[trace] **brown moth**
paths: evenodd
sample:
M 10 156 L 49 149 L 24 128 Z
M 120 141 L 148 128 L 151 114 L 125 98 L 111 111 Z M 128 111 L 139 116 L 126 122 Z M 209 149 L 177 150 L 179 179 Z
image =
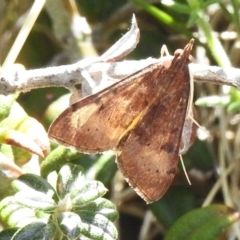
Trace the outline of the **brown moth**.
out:
M 50 138 L 63 145 L 73 147 L 81 152 L 88 153 L 96 153 L 111 150 L 116 151 L 118 167 L 128 182 L 141 197 L 148 203 L 155 201 L 162 197 L 169 187 L 172 182 L 175 175 L 179 157 L 179 149 L 189 147 L 184 145 L 181 140 L 186 116 L 190 91 L 190 79 L 188 65 L 190 62 L 190 55 L 194 42 L 193 38 L 186 46 L 184 50 L 176 51 L 173 58 L 162 62 L 152 64 L 141 70 L 136 72 L 105 89 L 97 93 L 84 98 L 67 108 L 51 125 L 49 131 Z M 183 140 L 187 138 L 190 139 L 187 144 L 191 144 L 196 131 L 191 123 L 186 119 L 185 133 L 188 136 L 183 136 Z

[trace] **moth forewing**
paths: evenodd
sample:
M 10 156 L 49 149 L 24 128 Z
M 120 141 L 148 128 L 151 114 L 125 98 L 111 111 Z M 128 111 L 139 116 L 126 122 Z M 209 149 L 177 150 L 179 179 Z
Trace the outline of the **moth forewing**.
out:
M 59 115 L 57 119 L 52 123 L 48 131 L 50 138 L 65 146 L 74 147 L 81 152 L 90 153 L 95 153 L 110 150 L 114 150 L 122 137 L 129 131 L 134 128 L 139 121 L 140 121 L 150 105 L 154 102 L 157 97 L 158 87 L 159 83 L 156 79 L 156 69 L 166 68 L 164 67 L 162 62 L 150 65 L 146 68 L 135 73 L 127 77 L 105 89 L 97 93 L 82 99 L 79 101 L 73 104 Z M 165 65 L 170 65 L 172 60 L 168 58 L 165 62 Z M 149 81 L 149 74 L 156 80 L 154 81 Z
M 72 146 L 81 151 L 89 153 L 95 153 L 110 150 L 116 150 L 118 154 L 117 161 L 119 168 L 129 183 L 146 202 L 152 202 L 158 200 L 166 191 L 169 187 L 175 175 L 178 162 L 179 150 L 184 123 L 188 104 L 190 89 L 190 83 L 188 67 L 189 61 L 189 57 L 193 44 L 193 39 L 187 45 L 182 52 L 176 52 L 173 58 L 167 60 L 160 63 L 153 64 L 129 76 L 107 88 L 97 93 L 83 99 L 71 106 L 60 115 L 52 124 L 49 130 L 49 136 L 60 143 L 68 146 Z

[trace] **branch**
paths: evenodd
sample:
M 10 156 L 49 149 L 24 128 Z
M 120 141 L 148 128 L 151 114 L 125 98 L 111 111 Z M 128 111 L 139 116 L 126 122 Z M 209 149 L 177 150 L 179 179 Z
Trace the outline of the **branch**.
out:
M 193 74 L 193 77 L 195 81 L 200 82 L 205 82 L 222 85 L 228 85 L 240 89 L 240 69 L 231 67 L 227 68 L 222 68 L 215 66 L 211 66 L 196 64 L 190 64 L 190 70 Z
M 70 90 L 74 95 L 73 99 L 79 99 L 79 95 L 84 96 L 94 93 L 131 74 L 146 67 L 151 64 L 158 62 L 164 61 L 168 58 L 172 58 L 172 56 L 166 56 L 159 59 L 152 58 L 136 61 L 124 61 L 114 62 L 124 57 L 136 47 L 139 39 L 139 30 L 136 21 L 135 16 L 133 16 L 132 23 L 130 30 L 105 53 L 102 56 L 93 58 L 86 58 L 74 64 L 33 70 L 23 70 L 3 72 L 0 77 L 0 94 L 6 95 L 17 92 L 25 92 L 33 89 L 47 87 L 64 87 Z M 212 66 L 208 66 L 196 64 L 190 64 L 190 70 L 195 81 L 201 82 L 205 82 L 236 87 L 240 89 L 240 70 L 235 68 L 223 68 Z M 81 92 L 79 92 L 78 86 L 80 83 L 82 87 Z

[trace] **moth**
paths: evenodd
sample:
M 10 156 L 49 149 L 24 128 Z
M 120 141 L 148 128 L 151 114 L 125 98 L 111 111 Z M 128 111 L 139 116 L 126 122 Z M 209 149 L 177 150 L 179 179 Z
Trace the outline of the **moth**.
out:
M 188 66 L 190 62 L 190 54 L 193 46 L 194 40 L 192 39 L 183 50 L 175 52 L 173 57 L 162 62 L 152 64 L 143 69 L 128 76 L 107 88 L 97 93 L 84 98 L 68 107 L 51 125 L 49 131 L 50 138 L 65 146 L 72 147 L 81 152 L 93 154 L 110 150 L 115 151 L 117 156 L 116 161 L 120 170 L 132 188 L 148 203 L 156 201 L 163 196 L 173 181 L 176 171 L 178 163 L 180 149 L 186 149 L 184 141 L 187 133 L 187 142 L 191 143 L 195 133 L 192 126 L 192 122 L 186 115 L 189 104 L 190 84 L 190 78 Z

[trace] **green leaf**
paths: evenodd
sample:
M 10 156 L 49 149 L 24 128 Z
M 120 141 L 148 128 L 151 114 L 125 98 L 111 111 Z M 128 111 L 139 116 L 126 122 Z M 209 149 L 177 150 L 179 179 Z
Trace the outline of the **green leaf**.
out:
M 118 234 L 116 229 L 113 223 L 107 219 L 107 218 L 100 214 L 96 214 L 88 212 L 89 213 L 82 213 L 80 217 L 81 217 L 82 221 L 82 226 L 81 233 L 85 236 L 93 240 L 110 240 L 117 239 Z
M 36 222 L 38 223 L 32 223 L 18 230 L 16 234 L 14 236 L 12 240 L 24 240 L 29 239 L 34 240 L 53 239 L 56 228 L 54 224 L 50 223 L 51 224 L 47 224 L 40 222 Z
M 231 102 L 227 107 L 227 111 L 230 113 L 236 112 L 239 111 L 240 107 L 240 102 Z
M 189 14 L 191 11 L 191 9 L 189 5 L 185 4 L 178 3 L 175 1 L 163 1 L 162 4 L 166 6 L 167 7 L 168 7 L 172 10 L 176 11 L 179 15 L 179 13 L 184 13 Z
M 14 235 L 18 230 L 20 228 L 14 227 L 10 228 L 4 230 L 0 232 L 0 239 L 3 240 L 11 240 Z
M 0 202 L 0 219 L 3 224 L 7 227 L 22 227 L 26 225 L 35 221 L 45 220 L 44 218 L 40 219 L 36 217 L 35 211 L 27 207 L 23 206 L 19 204 L 14 201 L 14 197 L 7 197 Z
M 44 154 L 42 150 L 38 145 L 32 138 L 27 135 L 9 128 L 0 127 L 0 144 L 8 144 L 17 147 L 22 148 L 34 154 L 36 154 L 39 156 L 44 157 Z
M 80 236 L 81 232 L 81 224 L 82 222 L 80 216 L 72 212 L 62 212 L 64 213 L 59 213 L 57 217 L 57 222 L 59 226 L 59 227 L 65 236 L 69 239 L 73 239 L 73 240 Z
M 229 104 L 230 100 L 230 96 L 228 95 L 222 96 L 214 95 L 212 96 L 208 96 L 199 98 L 195 103 L 198 107 L 199 106 L 216 107 L 217 106 L 227 106 L 225 105 Z
M 86 214 L 89 212 L 91 212 L 91 214 L 100 214 L 104 216 L 111 221 L 115 221 L 118 217 L 118 213 L 117 213 L 115 205 L 110 201 L 104 198 L 99 198 L 85 206 L 76 212 L 77 213 L 81 216 L 82 213 Z
M 176 187 L 171 187 L 163 197 L 158 201 L 148 205 L 148 206 L 156 217 L 158 221 L 164 224 L 164 226 L 169 227 L 181 216 L 195 207 L 195 200 L 193 194 L 188 190 L 184 188 L 179 186 L 174 186 Z
M 12 145 L 4 144 L 0 144 L 0 151 L 7 157 L 11 159 L 17 164 L 20 166 L 23 164 L 27 163 L 31 158 L 32 157 L 32 153 L 23 149 L 23 148 L 16 147 Z M 37 166 L 36 169 L 38 168 Z
M 181 239 L 188 240 L 210 240 L 217 239 L 229 225 L 237 221 L 240 217 L 239 213 L 228 207 L 224 205 L 212 205 L 207 207 L 199 208 L 187 213 L 178 220 L 169 231 L 164 239 L 165 240 L 177 240 Z
M 7 117 L 8 117 L 9 114 L 13 104 L 15 102 L 17 95 L 17 94 L 13 95 L 10 95 L 6 96 L 0 95 L 0 121 L 1 121 Z
M 59 172 L 57 182 L 57 190 L 59 197 L 63 199 L 67 193 L 68 194 L 72 195 L 76 192 L 78 193 L 81 187 L 85 180 L 85 175 L 84 177 L 83 169 L 81 166 L 69 163 L 64 165 Z
M 183 34 L 188 37 L 192 37 L 192 33 L 185 28 L 184 23 L 180 23 L 176 21 L 175 21 L 174 17 L 161 10 L 155 6 L 150 4 L 146 1 L 142 0 L 132 0 L 130 1 L 139 6 L 154 17 L 160 22 L 182 34 Z
M 32 209 L 38 210 L 46 212 L 51 212 L 55 210 L 56 206 L 56 204 L 52 198 L 46 194 L 38 191 L 22 191 L 15 194 L 14 199 L 15 202 Z
M 79 189 L 78 193 L 74 191 L 72 195 L 72 190 L 70 193 L 72 201 L 72 205 L 75 206 L 83 206 L 90 203 L 98 198 L 103 196 L 107 191 L 107 190 L 101 182 L 95 181 L 89 181 L 91 182 L 86 182 L 82 183 Z
M 21 175 L 18 179 L 17 179 L 12 182 L 12 185 L 15 190 L 20 191 L 25 191 L 23 190 L 29 191 L 33 190 L 34 191 L 38 191 L 46 194 L 49 196 L 53 196 L 55 192 L 55 191 L 51 185 L 44 179 L 37 175 L 29 173 Z
M 117 170 L 117 166 L 115 162 L 115 158 L 116 158 L 115 154 L 111 153 L 105 153 L 101 155 L 100 156 L 95 162 L 89 169 L 86 174 L 86 177 L 97 180 L 101 182 L 105 185 L 109 183 L 111 181 Z
M 58 147 L 52 151 L 50 153 L 41 164 L 41 176 L 45 178 L 46 178 L 49 173 L 53 171 L 59 170 L 62 166 L 66 164 L 67 161 L 72 161 L 81 156 L 81 153 L 77 152 L 76 150 L 70 149 L 65 148 L 67 147 L 60 146 Z
M 59 173 L 57 183 L 57 190 L 59 197 L 63 199 L 69 193 L 72 200 L 72 204 L 76 206 L 80 206 L 85 205 L 94 200 L 104 195 L 105 194 L 107 190 L 102 183 L 95 181 L 86 181 L 84 176 L 82 167 L 78 165 L 72 164 L 66 164 L 66 165 L 62 167 Z
M 10 116 L 6 118 L 1 122 L 0 123 L 0 128 L 5 129 L 7 129 L 2 133 L 5 133 L 1 138 L 6 141 L 8 136 L 13 138 L 13 141 L 16 137 L 15 146 L 16 144 L 19 140 L 19 143 L 20 147 L 22 143 L 23 147 L 24 145 L 26 150 L 30 150 L 32 145 L 33 149 L 33 154 L 35 148 L 34 143 L 35 143 L 42 153 L 38 155 L 45 157 L 48 154 L 49 150 L 49 139 L 45 130 L 41 123 L 39 122 L 35 119 L 31 117 L 27 116 Z M 18 135 L 23 137 L 22 141 L 21 139 Z M 29 149 L 28 149 L 27 145 L 29 145 Z
M 0 200 L 4 198 L 5 197 L 15 194 L 15 192 L 12 186 L 11 185 L 13 180 L 20 176 L 22 173 L 23 175 L 23 170 L 14 163 L 11 158 L 6 157 L 5 155 L 1 153 L 1 149 L 0 151 L 0 194 Z
M 63 111 L 65 109 L 69 106 L 69 99 L 71 94 L 68 93 L 60 97 L 53 102 L 49 105 L 45 112 L 45 121 L 49 124 L 53 122 Z

